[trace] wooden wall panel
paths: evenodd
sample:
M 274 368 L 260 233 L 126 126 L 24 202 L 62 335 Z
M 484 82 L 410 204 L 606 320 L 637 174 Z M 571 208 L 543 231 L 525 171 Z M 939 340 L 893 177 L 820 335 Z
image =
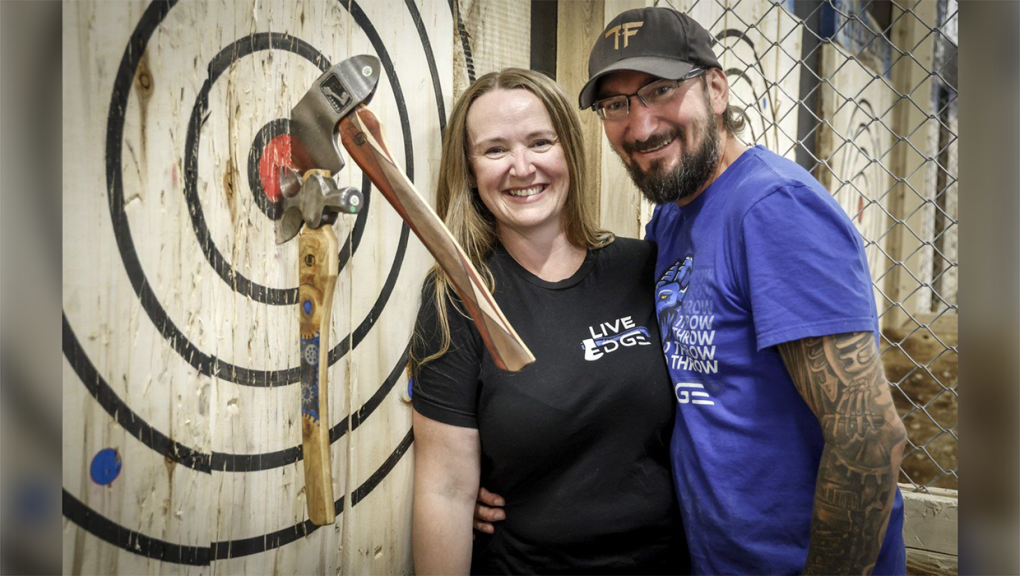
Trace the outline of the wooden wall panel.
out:
M 715 48 L 731 85 L 731 104 L 740 107 L 745 115 L 746 127 L 740 138 L 749 145 L 759 144 L 779 154 L 795 159 L 795 144 L 798 117 L 796 111 L 800 79 L 800 68 L 795 60 L 801 53 L 801 34 L 794 31 L 801 21 L 780 5 L 767 2 L 730 2 L 729 9 L 723 13 L 721 24 L 710 29 L 720 44 Z
M 855 60 L 847 61 L 847 56 L 831 43 L 820 47 L 820 75 L 828 80 L 819 87 L 819 116 L 829 121 L 819 128 L 816 155 L 825 162 L 816 170 L 816 177 L 829 190 L 847 213 L 864 239 L 871 276 L 876 283 L 874 295 L 878 314 L 882 314 L 890 304 L 883 294 L 887 272 L 894 264 L 888 257 L 886 246 L 892 223 L 884 204 L 893 183 L 890 173 L 878 160 L 887 157 L 894 144 L 894 134 L 878 120 L 891 108 L 894 100 L 893 91 L 862 63 Z
M 381 196 L 368 191 L 369 205 L 360 221 L 342 217 L 335 227 L 340 243 L 353 234 L 356 248 L 340 275 L 330 333 L 337 357 L 330 369 L 330 419 L 339 437 L 332 445 L 334 491 L 344 506 L 336 525 L 306 533 L 303 467 L 294 450 L 300 446 L 300 388 L 291 375 L 298 363 L 296 308 L 288 303 L 297 281 L 297 241 L 277 246 L 257 164 L 273 150 L 264 146 L 324 66 L 362 52 L 379 55 L 387 69 L 372 103 L 395 158 L 431 200 L 453 80 L 453 16 L 449 2 L 277 2 L 251 4 L 204 2 L 73 2 L 64 9 L 64 219 L 63 226 L 65 571 L 73 573 L 410 573 L 411 440 L 404 365 L 420 291 L 431 258 Z M 106 447 L 117 451 L 121 472 L 106 486 L 91 475 L 92 459 Z M 351 161 L 338 177 L 340 185 L 363 185 L 360 170 Z
M 622 162 L 605 139 L 601 120 L 591 110 L 581 110 L 580 114 L 587 150 L 588 164 L 592 169 L 592 184 L 599 193 L 591 199 L 602 227 L 624 237 L 642 237 L 643 231 L 640 227 L 640 195 L 628 176 Z M 557 80 L 574 102 L 588 78 L 588 56 L 597 36 L 603 31 L 607 23 L 623 11 L 651 5 L 649 0 L 604 0 L 596 2 L 560 2 L 558 12 L 559 29 L 557 43 Z
M 588 78 L 588 55 L 597 35 L 605 28 L 605 1 L 592 2 L 559 2 L 557 19 L 559 26 L 557 37 L 557 81 L 574 103 Z M 585 144 L 585 161 L 589 169 L 589 185 L 600 193 L 590 195 L 588 204 L 596 215 L 603 216 L 601 170 L 593 169 L 602 165 L 602 151 L 605 144 L 601 120 L 589 110 L 582 110 L 580 116 L 582 133 Z
M 460 19 L 455 28 L 454 98 L 458 97 L 474 80 L 487 73 L 507 67 L 530 68 L 531 4 L 529 0 L 454 0 L 455 8 Z
M 890 257 L 899 264 L 890 271 L 886 284 L 888 300 L 899 304 L 891 307 L 883 326 L 897 327 L 913 323 L 910 317 L 931 311 L 930 292 L 922 287 L 932 280 L 929 248 L 924 245 L 923 236 L 925 215 L 924 204 L 929 201 L 927 184 L 928 172 L 925 166 L 928 158 L 938 153 L 928 147 L 928 135 L 938 130 L 938 120 L 930 97 L 934 82 L 930 71 L 934 69 L 935 43 L 936 35 L 931 33 L 931 28 L 937 21 L 938 2 L 920 2 L 908 7 L 892 6 L 892 29 L 889 40 L 896 46 L 909 47 L 910 58 L 897 58 L 890 68 L 890 83 L 900 94 L 911 94 L 916 97 L 897 99 L 888 117 L 892 120 L 891 130 L 903 137 L 888 156 L 890 172 L 902 179 L 888 195 L 888 208 L 893 217 L 901 221 L 888 233 L 887 247 Z
M 594 119 L 598 124 L 601 144 L 600 159 L 601 163 L 600 176 L 600 222 L 602 226 L 623 237 L 641 238 L 645 235 L 641 217 L 642 203 L 647 204 L 633 183 L 622 161 L 609 144 L 604 135 L 601 122 L 592 111 L 583 111 L 582 115 Z M 613 18 L 624 11 L 651 5 L 651 2 L 643 0 L 606 0 L 604 8 L 604 23 L 596 33 L 600 33 Z M 584 53 L 583 70 L 587 72 L 587 53 L 593 43 L 593 38 Z M 579 88 L 573 94 L 579 93 Z

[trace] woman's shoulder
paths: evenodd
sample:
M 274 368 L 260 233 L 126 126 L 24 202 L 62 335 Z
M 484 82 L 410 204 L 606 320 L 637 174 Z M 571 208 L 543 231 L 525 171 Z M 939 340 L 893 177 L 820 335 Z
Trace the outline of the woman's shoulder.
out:
M 656 249 L 655 244 L 647 241 L 638 239 L 617 237 L 612 243 L 600 249 L 598 257 L 599 266 L 604 272 L 614 276 L 633 276 L 642 278 L 654 272 Z
M 644 262 L 651 258 L 655 258 L 655 245 L 648 241 L 634 238 L 620 237 L 618 236 L 608 245 L 600 249 L 603 254 L 615 260 L 628 261 L 637 261 Z

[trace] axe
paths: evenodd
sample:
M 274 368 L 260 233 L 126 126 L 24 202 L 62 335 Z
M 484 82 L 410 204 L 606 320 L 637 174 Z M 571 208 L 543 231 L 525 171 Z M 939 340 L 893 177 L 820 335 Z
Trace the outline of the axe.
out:
M 532 354 L 506 319 L 471 262 L 443 223 L 391 157 L 375 115 L 366 107 L 378 83 L 382 63 L 372 55 L 358 55 L 338 63 L 322 74 L 292 110 L 290 124 L 293 169 L 284 169 L 281 175 L 283 215 L 277 225 L 277 243 L 285 242 L 299 234 L 301 258 L 299 295 L 302 356 L 302 430 L 307 503 L 310 519 L 319 526 L 335 521 L 328 434 L 327 381 L 329 316 L 338 263 L 337 241 L 331 225 L 339 212 L 356 213 L 364 200 L 356 188 L 339 189 L 330 177 L 345 166 L 337 144 L 338 133 L 346 150 L 426 247 L 446 273 L 476 325 L 497 367 L 514 372 L 535 361 Z

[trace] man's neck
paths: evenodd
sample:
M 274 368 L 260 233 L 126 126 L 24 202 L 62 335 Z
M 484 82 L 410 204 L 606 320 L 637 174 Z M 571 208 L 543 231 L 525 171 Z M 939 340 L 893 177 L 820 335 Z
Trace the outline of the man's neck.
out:
M 535 234 L 522 234 L 516 231 L 504 228 L 499 231 L 500 241 L 515 260 L 531 273 L 548 282 L 556 282 L 570 277 L 579 269 L 587 251 L 570 243 L 564 231 L 551 235 Z
M 680 208 L 688 205 L 696 199 L 723 174 L 727 168 L 749 148 L 723 129 L 720 134 L 721 146 L 721 153 L 720 158 L 710 178 L 695 193 L 675 201 Z

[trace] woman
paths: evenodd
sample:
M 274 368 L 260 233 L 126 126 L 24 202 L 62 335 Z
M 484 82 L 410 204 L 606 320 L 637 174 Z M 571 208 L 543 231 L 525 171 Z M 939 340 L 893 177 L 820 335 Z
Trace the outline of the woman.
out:
M 656 329 L 653 300 L 654 251 L 643 241 L 615 238 L 598 227 L 588 202 L 594 193 L 588 184 L 578 117 L 560 87 L 540 73 L 513 68 L 482 76 L 460 97 L 452 112 L 444 143 L 436 210 L 490 285 L 503 312 L 536 357 L 536 362 L 515 374 L 497 369 L 444 274 L 436 268 L 425 283 L 412 354 L 415 451 L 414 554 L 417 574 L 508 573 L 679 573 L 686 570 L 686 547 L 670 475 L 668 448 L 675 407 Z M 479 483 L 506 497 L 506 520 L 491 534 L 480 533 L 472 543 L 472 516 Z

